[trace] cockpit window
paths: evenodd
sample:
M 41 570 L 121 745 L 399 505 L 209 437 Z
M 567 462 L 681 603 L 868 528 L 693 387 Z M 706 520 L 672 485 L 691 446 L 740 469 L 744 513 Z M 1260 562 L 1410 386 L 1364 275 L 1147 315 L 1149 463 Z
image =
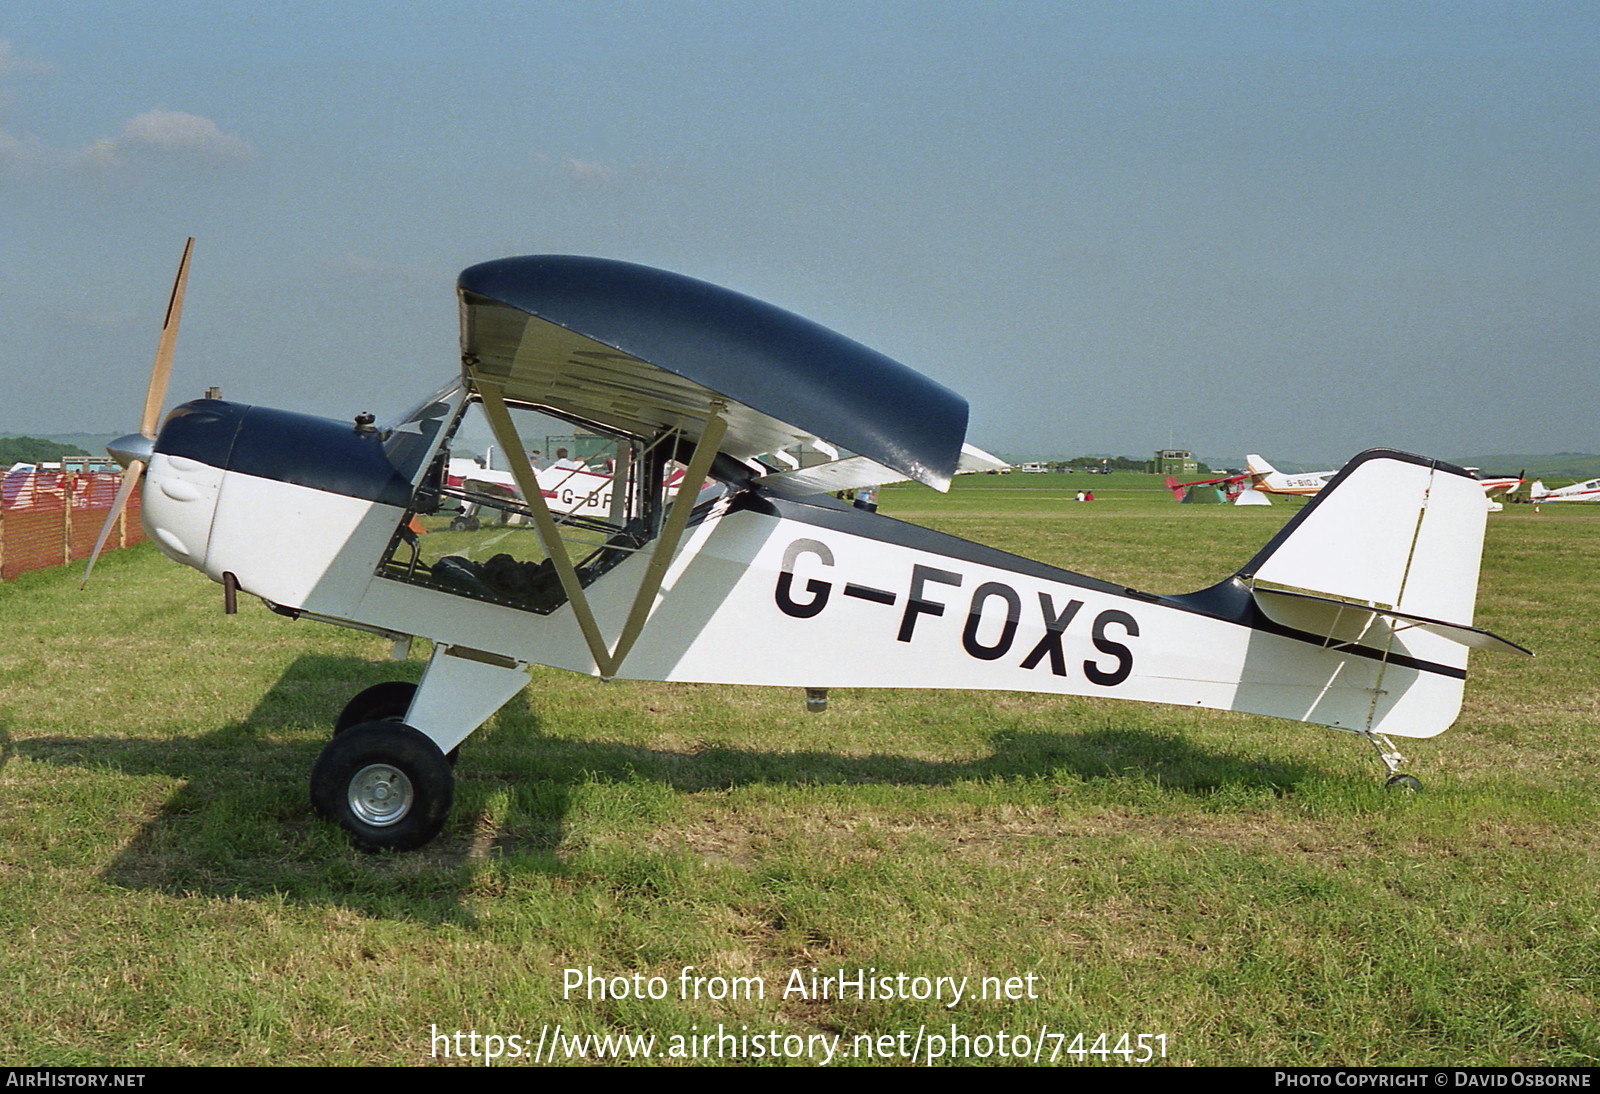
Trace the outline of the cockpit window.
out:
M 673 433 L 649 440 L 603 431 L 532 406 L 507 407 L 525 451 L 502 451 L 476 398 L 472 398 L 448 430 L 378 571 L 382 576 L 541 614 L 556 610 L 567 598 L 541 540 L 513 464 L 520 463 L 535 481 L 584 586 L 644 548 L 658 533 L 664 510 L 682 486 L 682 466 L 674 461 L 678 439 Z M 403 423 L 386 443 L 404 443 L 405 436 L 424 436 L 444 418 L 426 403 L 413 418 L 419 428 Z

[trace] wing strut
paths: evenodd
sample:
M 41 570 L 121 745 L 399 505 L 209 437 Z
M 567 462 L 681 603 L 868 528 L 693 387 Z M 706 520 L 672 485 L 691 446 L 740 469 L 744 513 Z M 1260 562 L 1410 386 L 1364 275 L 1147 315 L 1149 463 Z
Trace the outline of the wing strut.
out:
M 602 678 L 613 678 L 643 629 L 692 511 L 698 485 L 706 479 L 727 425 L 721 415 L 726 403 L 714 399 L 687 468 L 680 491 L 654 544 L 654 549 L 615 647 L 608 647 L 530 463 L 523 459 L 511 459 L 511 472 L 534 519 L 535 528 L 555 570 Z M 512 454 L 526 451 L 506 406 L 500 384 L 472 370 L 472 375 L 489 423 L 501 449 Z

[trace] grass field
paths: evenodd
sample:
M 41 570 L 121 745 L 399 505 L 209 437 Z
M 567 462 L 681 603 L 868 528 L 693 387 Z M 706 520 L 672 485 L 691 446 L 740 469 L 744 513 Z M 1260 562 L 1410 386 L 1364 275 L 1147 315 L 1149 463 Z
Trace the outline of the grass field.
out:
M 0 1058 L 12 1065 L 463 1063 L 430 1035 L 475 1032 L 526 1052 L 550 1033 L 654 1035 L 657 1059 L 721 1027 L 755 1051 L 822 1063 L 835 1035 L 843 1052 L 922 1046 L 999 1062 L 1026 1046 L 1068 1063 L 1124 1063 L 1141 1034 L 1173 1064 L 1589 1064 L 1600 1058 L 1600 866 L 1595 619 L 1600 576 L 1600 508 L 1514 508 L 1490 518 L 1478 623 L 1538 651 L 1534 660 L 1476 655 L 1460 723 L 1435 741 L 1401 742 L 1426 790 L 1410 797 L 1384 793 L 1377 756 L 1354 736 L 1244 715 L 1022 694 L 834 691 L 826 714 L 806 715 L 800 694 L 708 686 L 608 684 L 546 670 L 462 750 L 455 810 L 443 838 L 420 854 L 364 856 L 309 810 L 305 779 L 342 703 L 363 686 L 422 668 L 386 663 L 380 640 L 276 617 L 254 602 L 225 618 L 218 587 L 140 547 L 103 558 L 90 591 L 77 592 L 78 569 L 40 572 L 0 587 L 0 928 L 7 1002 Z M 1199 587 L 1240 565 L 1293 511 L 1177 505 L 1146 476 L 1094 476 L 1095 504 L 1072 502 L 1088 475 L 963 478 L 948 497 L 908 488 L 883 491 L 883 512 L 1158 593 Z M 963 1000 L 783 997 L 791 977 L 839 973 L 971 980 Z M 569 968 L 607 978 L 660 977 L 663 999 L 601 998 L 563 990 Z M 685 999 L 684 966 L 718 984 L 764 998 Z M 723 1040 L 704 1049 L 714 1063 L 742 1050 Z M 1002 998 L 975 998 L 987 976 Z

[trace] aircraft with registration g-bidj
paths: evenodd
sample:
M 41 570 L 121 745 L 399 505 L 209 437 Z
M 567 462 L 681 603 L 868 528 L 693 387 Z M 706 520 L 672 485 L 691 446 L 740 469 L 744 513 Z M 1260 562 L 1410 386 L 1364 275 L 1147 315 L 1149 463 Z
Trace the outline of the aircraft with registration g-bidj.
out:
M 1247 456 L 1248 473 L 1225 482 L 1249 480 L 1251 489 L 1261 495 L 1276 494 L 1295 496 L 1311 496 L 1319 493 L 1339 473 L 1335 470 L 1294 474 L 1279 472 L 1260 455 L 1252 454 Z M 1464 468 L 1479 484 L 1490 512 L 1502 511 L 1503 506 L 1496 496 L 1511 494 L 1524 480 L 1522 476 L 1482 476 L 1476 468 Z
M 1247 476 L 1253 490 L 1263 494 L 1277 494 L 1293 496 L 1310 496 L 1318 493 L 1331 482 L 1338 472 L 1334 470 L 1291 474 L 1280 472 L 1257 453 L 1246 456 Z
M 1337 471 L 1290 474 L 1279 472 L 1260 455 L 1251 454 L 1246 457 L 1247 469 L 1244 473 L 1182 483 L 1172 476 L 1166 476 L 1165 485 L 1179 501 L 1185 500 L 1188 488 L 1211 486 L 1220 488 L 1228 499 L 1237 504 L 1271 504 L 1266 495 L 1310 496 L 1320 492 L 1336 475 Z
M 187 270 L 187 248 L 147 396 L 142 429 L 111 446 L 127 468 L 122 499 L 143 479 L 143 522 L 163 553 L 222 584 L 228 604 L 245 591 L 285 617 L 356 628 L 392 639 L 400 656 L 419 637 L 431 652 L 420 683 L 382 683 L 351 698 L 311 771 L 311 802 L 364 848 L 418 848 L 442 830 L 453 798 L 452 754 L 544 664 L 600 677 L 797 688 L 957 688 L 1085 695 L 1253 712 L 1354 732 L 1379 750 L 1394 785 L 1415 786 L 1389 736 L 1434 737 L 1453 723 L 1462 699 L 1469 649 L 1521 650 L 1472 625 L 1485 516 L 1481 488 L 1461 467 L 1381 448 L 1357 455 L 1249 561 L 1224 581 L 1185 595 L 1157 595 L 1058 568 L 837 502 L 832 492 L 905 478 L 944 491 L 957 471 L 999 463 L 964 442 L 969 408 L 959 395 L 869 348 L 769 304 L 675 273 L 599 258 L 537 255 L 486 262 L 460 274 L 461 353 L 458 373 L 396 420 L 381 426 L 365 413 L 345 422 L 207 398 L 178 405 L 156 431 Z M 473 490 L 447 476 L 457 438 L 487 426 L 502 452 L 529 452 L 525 438 L 578 431 L 608 438 L 613 475 L 606 504 L 555 512 L 532 465 L 511 460 L 512 490 Z M 517 519 L 452 531 L 447 524 L 467 503 Z

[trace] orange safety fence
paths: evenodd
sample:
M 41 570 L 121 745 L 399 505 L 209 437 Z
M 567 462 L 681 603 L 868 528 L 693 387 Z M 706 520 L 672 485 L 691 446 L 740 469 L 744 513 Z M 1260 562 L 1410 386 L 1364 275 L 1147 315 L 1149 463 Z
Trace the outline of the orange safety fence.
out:
M 9 580 L 26 572 L 88 558 L 121 483 L 121 472 L 69 472 L 42 470 L 12 470 L 0 482 L 0 580 Z M 135 491 L 107 540 L 106 551 L 143 541 L 139 491 Z

